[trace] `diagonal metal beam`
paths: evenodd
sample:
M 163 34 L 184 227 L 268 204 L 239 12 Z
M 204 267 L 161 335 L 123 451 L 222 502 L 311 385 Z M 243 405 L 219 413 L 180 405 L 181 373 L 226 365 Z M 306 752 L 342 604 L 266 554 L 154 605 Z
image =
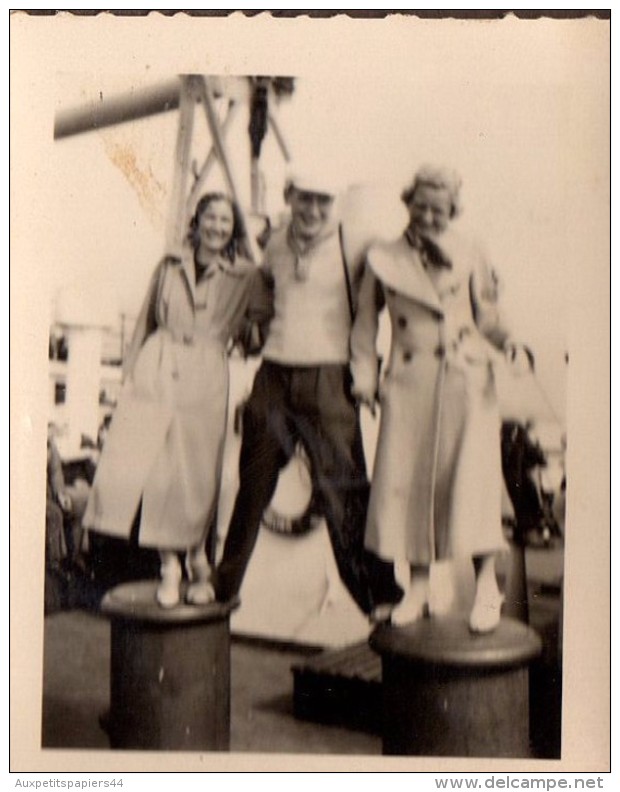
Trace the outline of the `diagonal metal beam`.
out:
M 212 137 L 213 147 L 223 170 L 226 181 L 234 201 L 239 205 L 239 198 L 234 178 L 231 170 L 222 135 L 218 118 L 213 103 L 212 95 L 208 77 L 205 76 L 197 80 L 198 93 L 206 114 L 207 124 Z
M 208 76 L 195 79 L 200 99 L 204 107 L 208 126 L 212 137 L 213 147 L 220 163 L 231 195 L 241 214 L 246 234 L 250 257 L 256 262 L 258 258 L 255 242 L 247 232 L 249 228 L 246 216 L 241 203 L 225 147 L 218 118 L 213 103 L 212 93 Z
M 269 125 L 274 133 L 277 142 L 285 162 L 289 163 L 291 160 L 291 155 L 278 123 L 273 115 L 269 112 L 268 119 Z
M 187 202 L 188 214 L 191 214 L 213 165 L 217 159 L 217 155 L 213 144 L 200 171 L 197 176 L 194 184 L 191 189 Z M 231 100 L 229 106 L 227 114 L 221 126 L 221 131 L 222 139 L 225 139 L 227 133 L 239 110 L 239 105 Z

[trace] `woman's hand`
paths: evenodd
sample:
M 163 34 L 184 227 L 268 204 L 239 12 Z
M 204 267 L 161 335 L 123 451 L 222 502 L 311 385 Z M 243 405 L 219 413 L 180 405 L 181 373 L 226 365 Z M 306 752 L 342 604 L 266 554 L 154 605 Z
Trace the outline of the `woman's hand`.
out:
M 72 501 L 71 497 L 68 493 L 64 492 L 59 492 L 57 497 L 59 505 L 64 512 L 70 512 L 72 508 Z
M 363 406 L 368 408 L 373 418 L 375 419 L 378 400 L 376 394 L 369 395 L 371 394 L 361 391 L 359 391 L 354 388 L 352 390 L 352 394 L 359 406 Z

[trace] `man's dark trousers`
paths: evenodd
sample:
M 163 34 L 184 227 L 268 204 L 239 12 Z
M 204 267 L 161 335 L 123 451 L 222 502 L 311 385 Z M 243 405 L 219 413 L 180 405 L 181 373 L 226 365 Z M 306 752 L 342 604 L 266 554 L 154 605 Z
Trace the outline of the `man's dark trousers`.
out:
M 309 457 L 313 487 L 319 509 L 325 518 L 340 577 L 362 612 L 369 613 L 377 603 L 397 601 L 403 593 L 394 581 L 392 566 L 364 552 L 363 539 L 369 491 L 358 412 L 350 393 L 350 373 L 347 365 L 291 366 L 264 361 L 256 376 L 252 392 L 243 412 L 243 434 L 239 465 L 240 474 L 239 490 L 225 543 L 222 559 L 213 577 L 217 599 L 224 602 L 238 593 L 256 541 L 263 513 L 274 495 L 280 470 L 291 458 L 300 441 Z

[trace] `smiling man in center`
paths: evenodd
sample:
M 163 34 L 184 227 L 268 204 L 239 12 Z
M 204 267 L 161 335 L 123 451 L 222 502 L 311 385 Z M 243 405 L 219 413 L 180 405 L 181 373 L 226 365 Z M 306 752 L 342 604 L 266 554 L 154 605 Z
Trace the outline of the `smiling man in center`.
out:
M 258 535 L 262 514 L 272 499 L 280 472 L 301 442 L 309 460 L 314 492 L 325 520 L 340 577 L 360 609 L 369 615 L 379 603 L 398 600 L 402 593 L 394 581 L 392 566 L 369 556 L 362 543 L 369 488 L 363 449 L 358 408 L 351 394 L 351 376 L 349 371 L 350 335 L 361 274 L 361 261 L 350 263 L 345 259 L 337 216 L 337 190 L 327 174 L 314 171 L 294 174 L 286 183 L 284 195 L 291 214 L 287 222 L 274 233 L 265 251 L 265 258 L 257 279 L 258 302 L 264 301 L 265 290 L 269 290 L 273 312 L 262 354 L 263 360 L 243 415 L 243 435 L 239 466 L 240 484 L 222 558 L 213 578 L 217 599 L 224 602 L 238 593 Z

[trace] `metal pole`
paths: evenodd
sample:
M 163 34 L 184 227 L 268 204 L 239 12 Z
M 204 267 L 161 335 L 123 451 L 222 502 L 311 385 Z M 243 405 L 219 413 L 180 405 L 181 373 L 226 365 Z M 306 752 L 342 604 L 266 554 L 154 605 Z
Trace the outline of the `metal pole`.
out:
M 56 140 L 82 133 L 87 132 L 173 110 L 179 107 L 181 88 L 181 77 L 151 88 L 141 88 L 137 91 L 92 103 L 82 107 L 61 111 L 56 115 L 54 127 L 54 139 Z
M 263 208 L 259 162 L 258 158 L 251 156 L 251 201 L 252 211 L 256 213 L 261 212 Z
M 172 191 L 166 236 L 166 251 L 173 255 L 179 255 L 183 237 L 187 225 L 186 208 L 186 199 L 189 164 L 195 105 L 195 98 L 192 78 L 183 78 L 180 105 Z

